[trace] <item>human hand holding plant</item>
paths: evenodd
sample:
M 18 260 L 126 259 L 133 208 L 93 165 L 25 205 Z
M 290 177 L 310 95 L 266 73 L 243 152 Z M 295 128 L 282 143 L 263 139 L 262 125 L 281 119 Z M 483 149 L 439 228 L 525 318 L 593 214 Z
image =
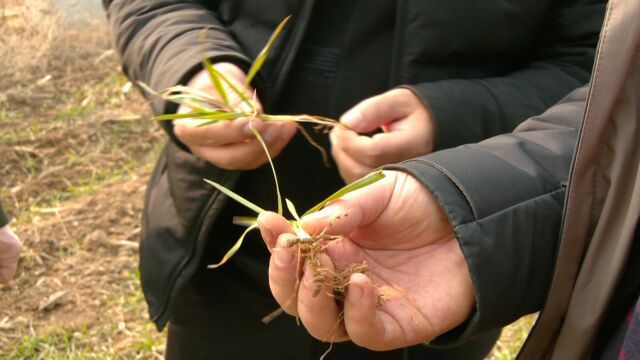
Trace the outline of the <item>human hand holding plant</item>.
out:
M 0 284 L 7 284 L 15 275 L 19 258 L 22 249 L 22 245 L 16 234 L 14 233 L 9 225 L 6 225 L 0 229 Z
M 274 121 L 264 122 L 258 118 L 240 117 L 229 121 L 222 121 L 205 126 L 199 126 L 207 121 L 187 118 L 180 118 L 173 120 L 175 136 L 188 147 L 192 153 L 223 169 L 234 170 L 246 170 L 256 168 L 267 162 L 267 155 L 249 127 L 249 121 L 262 136 L 270 155 L 274 157 L 280 153 L 296 132 L 297 127 L 295 122 Z M 213 83 L 208 69 L 204 69 L 195 75 L 187 85 L 189 88 L 198 90 L 210 95 L 219 102 L 226 101 Z M 231 63 L 223 62 L 211 65 L 230 81 L 234 83 L 237 89 L 242 89 L 247 80 L 247 76 L 242 69 Z M 223 83 L 226 100 L 232 107 L 247 107 L 246 111 L 251 114 L 252 110 L 237 93 L 232 90 L 227 83 Z M 252 105 L 260 113 L 262 108 L 259 100 L 251 87 L 245 87 L 244 92 L 245 97 L 252 100 Z M 194 111 L 188 104 L 182 103 L 178 110 L 177 114 L 186 114 Z
M 306 267 L 302 273 L 295 249 L 288 245 L 293 237 L 289 222 L 277 214 L 266 212 L 259 215 L 260 230 L 271 252 L 269 279 L 273 295 L 287 313 L 298 316 L 312 336 L 325 341 L 351 340 L 358 345 L 374 350 L 386 350 L 403 347 L 426 341 L 455 327 L 469 317 L 474 307 L 475 297 L 468 269 L 457 240 L 438 202 L 418 181 L 405 173 L 385 172 L 385 177 L 379 181 L 351 192 L 332 202 L 322 210 L 302 218 L 300 225 L 309 235 L 325 230 L 328 234 L 345 236 L 340 240 L 332 241 L 327 245 L 320 262 L 329 269 L 366 261 L 370 274 L 352 273 L 348 284 L 343 310 L 337 304 L 333 295 L 330 274 L 322 290 L 317 294 L 314 267 Z
M 395 163 L 432 152 L 434 139 L 434 125 L 430 112 L 412 91 L 405 89 L 393 89 L 382 94 L 364 100 L 345 113 L 340 122 L 355 131 L 345 131 L 340 128 L 334 128 L 331 134 L 332 154 L 338 166 L 339 171 L 344 180 L 348 183 L 365 175 L 375 168 L 386 164 Z M 359 135 L 374 131 L 380 128 L 384 131 L 373 136 Z
M 427 109 L 413 93 L 405 89 L 393 90 L 362 102 L 344 116 L 341 122 L 314 115 L 273 115 L 264 113 L 249 84 L 264 62 L 275 40 L 289 18 L 279 25 L 245 76 L 241 69 L 229 63 L 212 64 L 205 56 L 204 70 L 193 78 L 189 85 L 167 88 L 159 94 L 142 83 L 143 88 L 181 106 L 179 113 L 160 115 L 157 120 L 174 120 L 177 136 L 198 155 L 224 168 L 252 168 L 268 161 L 273 172 L 278 204 L 277 214 L 265 210 L 220 184 L 210 180 L 205 180 L 219 191 L 257 213 L 259 217 L 234 217 L 234 223 L 248 227 L 219 262 L 208 267 L 215 268 L 222 266 L 239 250 L 247 234 L 258 227 L 272 252 L 269 275 L 272 292 L 285 311 L 299 316 L 312 335 L 327 341 L 351 340 L 362 346 L 378 350 L 397 348 L 422 342 L 454 327 L 466 319 L 472 311 L 474 298 L 469 272 L 457 241 L 439 204 L 416 180 L 403 173 L 390 172 L 386 179 L 382 171 L 376 171 L 356 181 L 350 181 L 379 165 L 432 151 L 433 126 Z M 301 219 L 291 201 L 285 201 L 293 220 L 284 219 L 282 199 L 271 157 L 284 148 L 300 122 L 308 122 L 324 128 L 332 128 L 333 152 L 344 178 L 350 183 L 306 212 Z M 337 129 L 348 130 L 352 127 L 362 133 L 381 128 L 386 132 L 369 138 Z M 269 134 L 269 129 L 277 129 L 280 137 L 276 142 Z

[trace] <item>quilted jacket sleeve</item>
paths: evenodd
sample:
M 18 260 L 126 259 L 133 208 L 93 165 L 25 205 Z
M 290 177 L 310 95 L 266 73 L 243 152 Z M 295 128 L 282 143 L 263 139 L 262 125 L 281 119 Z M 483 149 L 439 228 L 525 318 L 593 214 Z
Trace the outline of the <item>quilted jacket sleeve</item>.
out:
M 565 192 L 575 145 L 584 111 L 587 86 L 575 91 L 543 114 L 525 121 L 513 133 L 494 137 L 480 143 L 445 150 L 387 167 L 391 169 L 405 171 L 419 179 L 437 198 L 445 210 L 457 236 L 470 271 L 476 294 L 476 311 L 469 320 L 458 328 L 436 339 L 433 344 L 449 344 L 464 340 L 484 330 L 500 327 L 510 323 L 525 314 L 535 312 L 541 308 L 550 283 L 561 222 Z
M 430 108 L 436 124 L 435 149 L 439 150 L 469 143 L 474 143 L 499 134 L 510 132 L 521 122 L 530 117 L 539 114 L 572 91 L 588 82 L 589 80 L 599 34 L 605 11 L 606 0 L 557 0 L 551 9 L 541 32 L 522 65 L 510 73 L 500 77 L 473 79 L 449 79 L 409 86 Z

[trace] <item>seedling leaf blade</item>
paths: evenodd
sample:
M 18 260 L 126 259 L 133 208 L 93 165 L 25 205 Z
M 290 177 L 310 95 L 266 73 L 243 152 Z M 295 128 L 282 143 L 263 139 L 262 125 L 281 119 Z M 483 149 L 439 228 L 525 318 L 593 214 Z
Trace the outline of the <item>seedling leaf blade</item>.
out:
M 281 195 L 276 171 L 271 158 L 270 154 L 266 145 L 261 135 L 257 129 L 253 125 L 251 120 L 248 125 L 250 129 L 256 137 L 261 145 L 267 157 L 272 171 L 276 189 L 277 196 L 278 212 L 279 215 L 282 215 L 283 211 L 282 203 L 282 199 Z
M 216 123 L 221 121 L 228 120 L 234 120 L 240 118 L 246 117 L 246 113 L 212 113 L 209 115 L 201 116 L 196 119 L 208 120 L 201 123 L 195 127 L 200 127 Z
M 154 90 L 149 86 L 143 82 L 141 81 L 137 81 L 136 84 L 144 91 L 155 96 L 162 96 L 158 92 Z
M 213 67 L 211 67 L 210 70 L 212 72 L 228 85 L 231 90 L 248 106 L 251 111 L 255 110 L 255 106 L 249 99 L 244 92 L 240 90 L 237 86 L 222 73 Z
M 245 84 L 245 89 L 249 89 L 248 88 L 251 82 L 262 66 L 276 40 L 279 36 L 285 26 L 288 22 L 292 16 L 287 16 L 278 26 L 274 32 L 273 32 L 265 46 L 258 55 L 249 70 Z
M 296 209 L 294 205 L 289 199 L 285 198 L 285 201 L 288 209 L 291 214 L 294 218 L 295 220 L 300 221 L 300 218 L 297 213 Z
M 240 248 L 244 239 L 249 232 L 259 227 L 256 223 L 245 230 L 238 240 L 230 250 L 225 254 L 223 258 L 219 263 L 210 265 L 209 264 L 208 268 L 213 269 L 218 268 L 229 260 Z
M 232 108 L 229 102 L 227 93 L 223 85 L 219 75 L 219 72 L 215 71 L 215 69 L 209 58 L 204 57 L 204 66 L 208 73 L 211 81 L 216 89 L 216 90 L 222 99 L 224 104 L 228 108 Z
M 248 227 L 255 225 L 257 225 L 257 218 L 255 217 L 239 216 L 235 216 L 232 218 L 233 224 L 241 226 Z
M 265 210 L 247 200 L 241 196 L 231 190 L 227 188 L 222 185 L 208 179 L 204 179 L 204 181 L 213 186 L 220 191 L 234 200 L 257 213 L 260 214 L 265 211 Z
M 159 115 L 160 116 L 155 117 L 155 120 L 161 121 L 165 120 L 169 120 L 189 118 L 198 118 L 209 115 L 220 113 L 221 112 L 213 111 L 205 111 L 201 112 L 181 113 L 175 113 Z
M 214 110 L 205 102 L 198 100 L 192 96 L 180 94 L 181 95 L 162 95 L 163 99 L 174 103 L 188 107 L 197 112 L 204 112 Z
M 347 185 L 328 197 L 324 200 L 318 204 L 313 207 L 303 214 L 303 217 L 310 214 L 315 212 L 323 208 L 327 203 L 343 196 L 353 191 L 369 185 L 374 183 L 380 180 L 385 177 L 385 176 L 382 170 L 378 170 L 371 173 L 366 176 Z

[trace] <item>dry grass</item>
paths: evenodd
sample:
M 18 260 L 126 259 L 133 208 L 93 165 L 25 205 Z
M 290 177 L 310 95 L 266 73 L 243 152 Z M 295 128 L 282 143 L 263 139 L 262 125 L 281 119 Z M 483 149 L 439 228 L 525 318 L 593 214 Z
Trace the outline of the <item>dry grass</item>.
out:
M 534 314 L 523 317 L 502 330 L 501 336 L 490 354 L 486 359 L 489 360 L 506 360 L 515 359 L 518 352 L 524 342 L 538 315 Z
M 52 12 L 48 0 L 0 0 L 0 123 L 0 189 L 5 207 L 15 218 L 13 226 L 24 242 L 25 248 L 16 280 L 8 286 L 0 286 L 0 359 L 68 359 L 159 358 L 163 355 L 164 335 L 156 332 L 148 321 L 137 277 L 137 241 L 144 186 L 164 135 L 153 125 L 143 100 L 129 89 L 126 80 L 120 74 L 118 61 L 111 47 L 108 33 L 102 20 L 90 23 L 87 28 L 66 29 L 61 26 L 61 16 Z M 526 320 L 506 329 L 490 359 L 510 359 L 519 346 L 531 321 Z
M 162 356 L 164 340 L 148 322 L 137 276 L 137 239 L 144 186 L 163 136 L 145 112 L 146 104 L 137 94 L 129 92 L 126 80 L 121 74 L 104 22 L 96 22 L 83 29 L 69 29 L 61 27 L 61 16 L 52 12 L 44 0 L 29 1 L 24 6 L 4 0 L 0 11 L 5 21 L 0 22 L 0 61 L 4 66 L 0 70 L 0 187 L 5 207 L 15 218 L 13 225 L 26 246 L 15 282 L 0 288 L 0 358 L 16 359 L 123 358 L 156 358 Z

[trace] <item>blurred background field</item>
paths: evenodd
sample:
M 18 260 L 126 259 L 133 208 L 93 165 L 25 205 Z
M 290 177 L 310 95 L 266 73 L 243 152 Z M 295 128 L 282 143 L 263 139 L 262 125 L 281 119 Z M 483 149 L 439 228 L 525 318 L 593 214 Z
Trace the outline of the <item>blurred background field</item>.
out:
M 165 137 L 151 119 L 145 102 L 121 73 L 117 55 L 114 51 L 99 0 L 0 0 L 0 150 L 0 191 L 5 208 L 14 218 L 13 227 L 24 242 L 25 247 L 16 279 L 10 285 L 0 287 L 0 359 L 162 359 L 164 351 L 164 334 L 158 333 L 148 320 L 137 276 L 137 246 L 142 199 L 146 182 Z M 533 317 L 527 317 L 505 329 L 489 359 L 512 359 L 532 325 Z

